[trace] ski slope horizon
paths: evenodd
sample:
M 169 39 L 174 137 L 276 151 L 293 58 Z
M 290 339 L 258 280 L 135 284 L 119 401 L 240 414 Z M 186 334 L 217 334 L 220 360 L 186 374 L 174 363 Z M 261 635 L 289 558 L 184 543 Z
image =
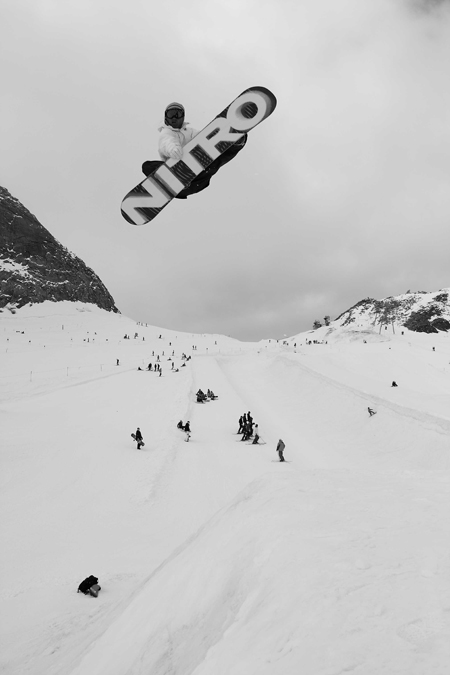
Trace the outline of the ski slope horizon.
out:
M 0 314 L 0 404 L 2 577 L 1 672 L 16 674 L 130 675 L 147 674 L 208 675 L 386 673 L 445 675 L 450 665 L 450 526 L 450 335 L 372 329 L 366 323 L 345 328 L 335 324 L 278 341 L 242 342 L 223 335 L 192 334 L 145 325 L 87 304 L 48 302 Z M 257 447 L 240 441 L 237 418 L 250 409 L 264 442 Z M 93 573 L 103 588 L 97 599 L 75 593 L 80 580 Z M 203 405 L 196 404 L 195 391 L 210 388 L 220 397 Z M 179 419 L 191 421 L 192 435 L 188 444 L 176 425 Z M 279 437 L 285 441 L 287 463 L 280 465 L 275 449 Z M 146 446 L 139 451 L 129 435 L 140 426 Z M 163 376 L 144 369 L 159 356 Z M 369 405 L 377 414 L 369 418 Z

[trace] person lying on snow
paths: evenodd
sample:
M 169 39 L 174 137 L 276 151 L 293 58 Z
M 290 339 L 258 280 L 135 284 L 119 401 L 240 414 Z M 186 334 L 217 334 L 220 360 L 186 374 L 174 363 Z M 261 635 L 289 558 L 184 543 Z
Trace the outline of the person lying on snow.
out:
M 172 102 L 165 109 L 164 121 L 157 127 L 160 133 L 159 142 L 159 153 L 162 161 L 147 161 L 143 163 L 142 168 L 144 175 L 148 176 L 167 160 L 171 158 L 178 160 L 182 158 L 184 146 L 196 136 L 199 132 L 190 126 L 185 120 L 185 110 L 183 105 L 177 102 Z M 205 169 L 193 179 L 190 185 L 174 196 L 178 199 L 184 199 L 207 188 L 213 175 L 225 164 L 235 157 L 245 145 L 247 140 L 247 134 L 244 134 L 237 142 L 228 148 Z

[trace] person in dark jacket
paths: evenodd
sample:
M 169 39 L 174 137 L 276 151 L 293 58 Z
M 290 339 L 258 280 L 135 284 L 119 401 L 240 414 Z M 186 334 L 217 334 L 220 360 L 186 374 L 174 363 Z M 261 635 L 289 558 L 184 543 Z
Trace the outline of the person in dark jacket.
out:
M 285 461 L 283 452 L 284 454 L 285 445 L 281 438 L 279 439 L 276 450 L 278 452 L 280 460 L 279 458 L 280 463 Z
M 137 443 L 137 447 L 138 451 L 142 446 L 143 444 L 143 437 L 139 427 L 138 427 L 135 434 L 135 439 Z
M 98 597 L 98 592 L 102 589 L 98 584 L 98 578 L 92 575 L 82 581 L 79 586 L 77 592 L 80 592 L 86 595 L 90 594 L 94 597 Z
M 239 419 L 239 428 L 237 433 L 239 434 L 243 433 L 244 426 L 245 420 L 244 416 L 241 416 Z

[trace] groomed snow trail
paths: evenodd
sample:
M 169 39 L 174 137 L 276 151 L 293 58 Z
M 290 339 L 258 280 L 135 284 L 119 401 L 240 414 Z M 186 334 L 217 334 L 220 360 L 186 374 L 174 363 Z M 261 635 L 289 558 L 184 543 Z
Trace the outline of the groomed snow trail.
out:
M 360 674 L 447 675 L 450 658 L 449 508 L 450 504 L 450 422 L 442 404 L 450 394 L 444 365 L 422 358 L 421 377 L 405 381 L 418 359 L 402 346 L 383 356 L 384 345 L 356 345 L 352 361 L 348 349 L 334 348 L 292 354 L 274 346 L 240 345 L 224 337 L 163 334 L 150 326 L 143 342 L 120 339 L 136 325 L 122 317 L 78 316 L 72 326 L 66 316 L 64 334 L 50 329 L 43 340 L 41 323 L 29 321 L 28 335 L 11 338 L 7 365 L 12 397 L 0 405 L 2 451 L 1 536 L 6 545 L 1 565 L 4 645 L 0 668 L 9 675 L 149 675 L 297 675 L 298 671 L 324 675 L 352 672 Z M 250 410 L 266 444 L 246 445 L 236 433 L 239 415 Z M 14 379 L 14 373 L 34 367 L 35 353 L 49 372 L 52 365 L 58 372 L 30 382 Z M 77 584 L 90 573 L 98 576 L 103 589 L 96 600 L 75 594 Z M 160 353 L 164 376 L 136 370 Z M 183 350 L 194 357 L 174 374 L 167 358 L 174 346 L 177 367 Z M 213 388 L 219 400 L 197 405 L 195 391 Z M 175 427 L 179 419 L 191 421 L 192 435 L 189 444 Z M 140 425 L 147 445 L 138 452 L 129 435 Z M 388 388 L 397 364 L 405 372 L 398 392 Z M 278 463 L 275 448 L 279 436 L 286 442 L 286 464 Z M 67 353 L 81 373 L 66 376 Z M 86 344 L 86 328 L 95 333 L 95 344 Z M 367 405 L 376 405 L 378 414 L 369 419 Z M 440 405 L 433 403 L 435 377 Z M 24 341 L 32 336 L 32 352 Z
M 200 386 L 221 393 L 218 401 L 192 407 L 194 439 L 174 483 L 177 499 L 193 499 L 205 514 L 221 509 L 161 565 L 73 672 L 77 675 L 169 673 L 191 674 L 297 673 L 300 666 L 308 672 L 421 673 L 427 663 L 438 673 L 445 673 L 450 625 L 447 609 L 450 587 L 444 571 L 449 558 L 444 514 L 449 502 L 448 467 L 448 442 L 438 430 L 422 429 L 421 420 L 411 418 L 405 428 L 404 414 L 388 409 L 386 417 L 376 428 L 367 414 L 364 394 L 332 381 L 284 357 L 259 355 L 238 357 L 199 357 L 193 361 L 193 392 Z M 234 440 L 235 420 L 248 408 L 260 425 L 267 444 L 256 448 Z M 276 440 L 280 435 L 286 440 L 289 465 L 273 463 Z M 433 450 L 421 444 L 433 438 Z M 194 484 L 201 495 L 192 496 Z M 426 451 L 435 458 L 425 461 Z

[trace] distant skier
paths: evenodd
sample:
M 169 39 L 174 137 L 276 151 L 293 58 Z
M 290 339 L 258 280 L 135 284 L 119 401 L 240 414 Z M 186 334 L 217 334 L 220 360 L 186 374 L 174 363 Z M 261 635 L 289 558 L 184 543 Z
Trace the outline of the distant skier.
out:
M 135 433 L 135 439 L 137 443 L 137 447 L 138 451 L 144 444 L 143 441 L 143 437 L 139 427 L 138 427 Z
M 258 444 L 259 438 L 260 438 L 259 433 L 259 428 L 258 424 L 255 424 L 254 433 L 254 439 L 252 442 L 252 444 Z
M 159 147 L 160 161 L 146 161 L 142 166 L 143 173 L 147 176 L 168 159 L 181 160 L 183 153 L 183 147 L 197 135 L 198 131 L 191 127 L 185 120 L 185 110 L 183 105 L 177 102 L 172 102 L 165 109 L 164 121 L 157 127 L 160 132 Z M 244 134 L 241 139 L 227 149 L 194 179 L 189 186 L 175 196 L 179 199 L 186 199 L 189 195 L 197 193 L 207 188 L 213 175 L 225 164 L 235 157 L 244 146 L 247 140 L 247 134 Z
M 370 416 L 372 416 L 377 413 L 372 409 L 369 406 L 368 409 L 367 409 L 369 413 Z
M 280 462 L 284 462 L 285 461 L 283 452 L 284 454 L 285 445 L 282 439 L 279 439 L 276 450 L 278 452 L 279 456 L 279 460 Z

